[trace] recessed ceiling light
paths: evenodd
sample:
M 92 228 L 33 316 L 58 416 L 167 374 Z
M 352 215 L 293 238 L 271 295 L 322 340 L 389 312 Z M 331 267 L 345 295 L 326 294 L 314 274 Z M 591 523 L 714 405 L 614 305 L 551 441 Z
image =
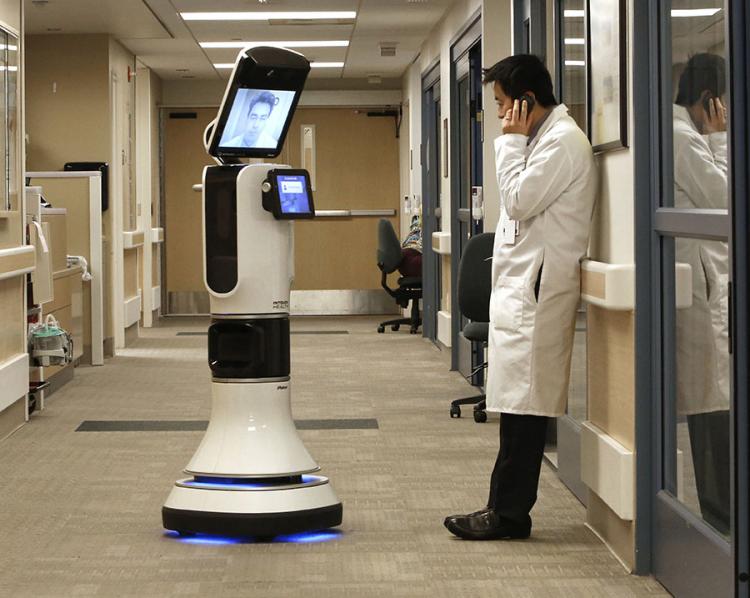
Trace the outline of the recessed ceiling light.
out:
M 565 66 L 574 66 L 578 67 L 585 66 L 585 61 L 573 60 L 566 60 L 565 62 Z
M 585 17 L 585 11 L 583 10 L 573 10 L 569 9 L 564 11 L 564 16 L 567 18 L 581 18 Z
M 310 67 L 317 68 L 340 68 L 344 67 L 344 62 L 312 62 Z M 234 63 L 214 63 L 213 66 L 217 69 L 233 69 L 235 65 Z
M 565 38 L 565 44 L 568 45 L 585 45 L 585 39 L 583 38 Z
M 344 40 L 336 40 L 334 41 L 238 41 L 200 42 L 200 46 L 207 49 L 228 48 L 240 48 L 260 46 L 264 46 L 294 48 L 310 48 L 333 47 L 347 47 L 350 41 Z
M 701 9 L 673 9 L 671 12 L 671 16 L 674 18 L 699 17 L 706 17 L 713 16 L 719 12 L 722 8 L 705 8 Z
M 282 12 L 268 12 L 264 11 L 250 12 L 238 12 L 181 12 L 180 14 L 183 19 L 189 21 L 257 21 L 280 20 L 293 20 L 297 19 L 301 20 L 352 19 L 356 18 L 356 11 L 304 11 Z

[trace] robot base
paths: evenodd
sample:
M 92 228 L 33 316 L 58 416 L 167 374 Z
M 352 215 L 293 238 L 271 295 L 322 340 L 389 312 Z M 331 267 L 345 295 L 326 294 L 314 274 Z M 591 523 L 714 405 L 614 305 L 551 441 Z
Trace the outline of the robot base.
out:
M 162 510 L 163 527 L 185 534 L 198 533 L 239 537 L 257 536 L 266 537 L 327 529 L 342 524 L 342 507 L 326 478 L 318 476 L 304 476 L 301 484 L 274 485 L 253 480 L 234 480 L 229 483 L 213 483 L 203 478 L 199 480 L 182 480 L 177 482 Z

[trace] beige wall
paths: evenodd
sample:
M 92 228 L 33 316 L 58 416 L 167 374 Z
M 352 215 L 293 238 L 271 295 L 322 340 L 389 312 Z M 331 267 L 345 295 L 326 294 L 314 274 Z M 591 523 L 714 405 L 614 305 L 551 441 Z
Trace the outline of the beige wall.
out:
M 109 64 L 110 76 L 117 79 L 117 96 L 110 98 L 110 105 L 115 104 L 117 135 L 118 147 L 114 148 L 115 155 L 122 158 L 116 162 L 122 166 L 121 175 L 121 198 L 122 230 L 137 230 L 136 196 L 135 189 L 135 151 L 134 147 L 135 135 L 135 78 L 128 79 L 128 73 L 135 73 L 135 57 L 118 42 L 109 37 Z
M 21 32 L 22 10 L 22 4 L 20 0 L 0 0 L 0 23 L 8 26 L 17 32 Z
M 154 71 L 149 71 L 151 90 L 151 146 L 152 168 L 151 172 L 152 190 L 151 215 L 151 222 L 153 227 L 160 227 L 160 205 L 159 200 L 161 193 L 160 143 L 161 131 L 161 127 L 160 106 L 162 102 L 163 88 L 161 79 L 152 72 Z
M 635 451 L 635 376 L 634 361 L 635 349 L 634 326 L 635 316 L 633 312 L 616 312 L 590 308 L 588 324 L 588 345 L 589 420 L 627 449 Z M 613 264 L 634 264 L 634 209 L 633 150 L 628 148 L 602 154 L 597 157 L 600 180 L 600 191 L 594 216 L 590 249 L 590 259 Z M 635 559 L 634 528 L 633 522 L 621 520 L 604 502 L 591 493 L 592 499 L 587 516 L 589 524 L 602 536 L 627 566 L 633 568 Z M 632 140 L 633 122 L 633 97 L 629 93 L 628 104 L 628 138 Z M 632 53 L 628 58 L 628 90 L 632 90 Z M 629 10 L 628 36 L 632 39 L 632 16 Z
M 110 143 L 108 69 L 108 39 L 106 35 L 31 35 L 26 37 L 26 131 L 28 135 L 27 170 L 61 170 L 66 161 L 109 161 L 111 152 Z

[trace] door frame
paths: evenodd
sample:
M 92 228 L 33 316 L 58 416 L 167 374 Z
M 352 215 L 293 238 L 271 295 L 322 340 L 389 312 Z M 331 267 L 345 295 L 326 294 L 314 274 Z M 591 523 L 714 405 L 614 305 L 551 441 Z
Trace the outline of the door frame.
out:
M 442 101 L 442 97 L 435 101 L 434 90 L 440 86 L 440 62 L 438 58 L 421 76 L 422 125 L 420 150 L 421 182 L 423 269 L 423 307 L 422 320 L 423 336 L 434 342 L 437 342 L 437 316 L 440 309 L 442 288 L 440 272 L 441 265 L 440 256 L 432 249 L 432 234 L 440 229 L 433 229 L 433 218 L 441 218 L 439 211 L 441 204 L 437 199 L 441 191 L 441 144 L 445 142 L 440 136 L 440 126 L 441 114 L 438 114 L 438 127 L 434 131 L 436 103 Z M 438 167 L 430 172 L 428 160 L 433 161 Z M 432 132 L 433 148 L 429 144 Z M 433 180 L 436 171 L 438 180 Z
M 673 568 L 679 566 L 683 583 L 692 584 L 689 573 L 693 570 L 687 561 L 686 547 L 696 529 L 715 550 L 711 549 L 713 563 L 701 563 L 702 567 L 731 568 L 727 581 L 735 596 L 748 598 L 748 461 L 748 368 L 750 344 L 747 339 L 750 311 L 748 288 L 750 243 L 747 234 L 750 218 L 747 205 L 733 198 L 747 197 L 750 186 L 747 169 L 733 168 L 734 164 L 747 164 L 749 141 L 748 133 L 750 90 L 744 74 L 750 63 L 748 10 L 742 1 L 729 0 L 727 4 L 726 43 L 729 59 L 730 83 L 731 146 L 729 215 L 704 228 L 724 229 L 729 232 L 732 268 L 730 315 L 730 334 L 733 340 L 732 448 L 734 460 L 732 487 L 733 497 L 733 527 L 730 545 L 731 555 L 726 554 L 726 543 L 716 541 L 715 535 L 703 521 L 663 492 L 656 493 L 662 486 L 662 412 L 663 366 L 660 349 L 662 342 L 661 283 L 661 242 L 662 235 L 690 233 L 690 215 L 660 208 L 662 144 L 660 126 L 666 111 L 654 89 L 660 89 L 665 48 L 660 41 L 669 29 L 669 20 L 656 2 L 632 3 L 633 19 L 632 62 L 648 68 L 633 69 L 634 119 L 634 145 L 636 296 L 635 342 L 636 398 L 635 427 L 636 447 L 636 509 L 638 516 L 635 521 L 636 574 L 660 573 L 656 545 L 657 519 L 669 518 L 671 544 L 669 550 L 674 552 Z
M 730 168 L 730 192 L 732 197 L 744 197 L 747 201 L 733 203 L 731 242 L 733 256 L 732 287 L 733 298 L 729 301 L 735 366 L 733 376 L 735 409 L 733 426 L 734 444 L 734 499 L 732 556 L 736 597 L 750 598 L 750 499 L 750 408 L 747 401 L 750 396 L 750 344 L 747 333 L 750 328 L 750 234 L 750 212 L 748 204 L 750 200 L 750 177 L 747 166 L 750 159 L 750 84 L 746 75 L 750 64 L 750 10 L 744 0 L 730 0 L 728 39 L 730 62 L 730 82 L 732 125 L 731 134 L 732 162 L 745 165 L 744 169 Z
M 450 147 L 450 216 L 451 238 L 451 370 L 459 370 L 459 347 L 461 327 L 461 318 L 457 300 L 458 278 L 461 245 L 458 231 L 454 229 L 458 220 L 459 201 L 461 190 L 459 171 L 460 159 L 460 143 L 458 81 L 457 65 L 471 50 L 477 43 L 481 43 L 482 33 L 481 11 L 477 11 L 469 20 L 465 28 L 450 42 L 450 125 L 449 129 Z M 472 365 L 476 365 L 477 351 L 475 346 L 472 351 Z M 476 157 L 481 162 L 481 145 Z M 472 382 L 481 384 L 476 376 Z M 471 77 L 471 66 L 469 66 L 469 77 Z

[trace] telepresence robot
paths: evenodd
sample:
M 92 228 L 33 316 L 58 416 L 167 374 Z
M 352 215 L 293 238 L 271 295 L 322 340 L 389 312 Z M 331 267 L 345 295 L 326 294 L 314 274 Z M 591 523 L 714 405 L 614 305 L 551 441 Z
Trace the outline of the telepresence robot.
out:
M 311 65 L 302 55 L 284 49 L 259 47 L 240 52 L 212 131 L 207 129 L 206 150 L 221 164 L 203 169 L 203 196 L 204 281 L 209 292 L 212 318 L 208 339 L 209 364 L 212 374 L 212 413 L 207 432 L 185 471 L 190 477 L 176 482 L 162 510 L 164 528 L 184 534 L 200 533 L 237 536 L 271 536 L 326 529 L 342 523 L 342 507 L 327 478 L 313 474 L 320 469 L 299 438 L 291 413 L 289 300 L 293 269 L 293 219 L 314 217 L 313 197 L 308 172 L 274 164 L 240 164 L 238 157 L 276 157 L 280 152 Z

